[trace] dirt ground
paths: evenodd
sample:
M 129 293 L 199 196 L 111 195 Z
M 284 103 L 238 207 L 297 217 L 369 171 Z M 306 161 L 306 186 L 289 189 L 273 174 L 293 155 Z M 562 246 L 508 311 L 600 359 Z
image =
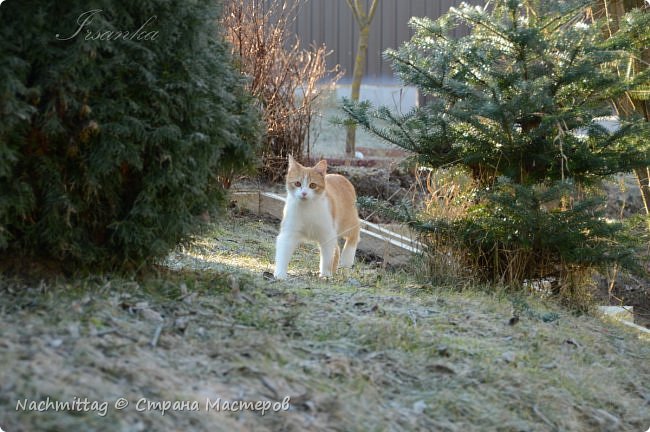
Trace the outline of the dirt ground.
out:
M 290 280 L 279 282 L 265 279 L 264 272 L 271 270 L 278 222 L 232 212 L 195 239 L 192 246 L 175 251 L 155 272 L 134 281 L 106 276 L 54 281 L 29 281 L 2 276 L 0 285 L 0 427 L 6 431 L 368 431 L 460 431 L 483 430 L 516 431 L 645 431 L 650 425 L 650 343 L 635 332 L 593 316 L 577 315 L 531 297 L 453 286 L 433 287 L 415 275 L 418 262 L 403 270 L 385 271 L 370 262 L 325 281 L 317 278 L 317 248 L 313 245 L 302 246 L 289 269 Z M 58 411 L 46 401 L 79 403 Z

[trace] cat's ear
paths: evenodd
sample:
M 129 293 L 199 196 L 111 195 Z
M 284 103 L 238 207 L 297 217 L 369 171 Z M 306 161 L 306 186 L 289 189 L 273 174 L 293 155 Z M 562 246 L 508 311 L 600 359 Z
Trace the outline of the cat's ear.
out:
M 325 160 L 321 160 L 314 166 L 314 170 L 318 173 L 324 176 L 326 175 L 327 169 L 327 161 Z
M 295 161 L 295 160 L 291 154 L 289 155 L 288 156 L 288 168 L 290 169 L 300 165 Z

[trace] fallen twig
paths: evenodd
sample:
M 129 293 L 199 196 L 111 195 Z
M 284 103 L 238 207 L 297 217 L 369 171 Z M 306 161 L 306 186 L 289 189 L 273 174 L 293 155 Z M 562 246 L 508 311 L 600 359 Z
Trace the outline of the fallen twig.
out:
M 532 406 L 532 408 L 535 414 L 555 431 L 559 430 L 557 426 L 552 422 L 541 412 L 536 404 Z
M 157 345 L 163 326 L 162 322 L 161 324 L 158 324 L 154 332 L 154 334 L 150 342 L 150 346 L 154 349 Z

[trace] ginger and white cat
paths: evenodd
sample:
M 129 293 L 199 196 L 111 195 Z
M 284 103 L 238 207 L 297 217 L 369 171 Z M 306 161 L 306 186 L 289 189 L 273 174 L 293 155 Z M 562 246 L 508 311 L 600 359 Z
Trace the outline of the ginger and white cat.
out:
M 318 242 L 320 253 L 320 277 L 330 277 L 336 270 L 340 261 L 340 266 L 350 268 L 353 264 L 360 233 L 360 225 L 356 205 L 356 195 L 353 185 L 343 176 L 336 174 L 327 174 L 327 162 L 323 159 L 313 167 L 304 167 L 289 156 L 289 165 L 286 179 L 287 195 L 280 232 L 277 238 L 274 276 L 278 279 L 287 278 L 287 268 L 292 254 L 301 241 L 309 240 Z M 341 253 L 338 244 L 338 238 L 344 238 L 346 242 Z

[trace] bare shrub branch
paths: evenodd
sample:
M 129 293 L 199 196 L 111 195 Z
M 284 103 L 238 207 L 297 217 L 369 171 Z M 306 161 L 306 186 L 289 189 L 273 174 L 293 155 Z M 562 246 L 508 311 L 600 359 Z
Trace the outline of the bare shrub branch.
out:
M 267 127 L 267 133 L 261 149 L 262 167 L 260 174 L 265 180 L 278 181 L 285 171 L 287 155 L 291 154 L 300 160 L 305 152 L 309 155 L 309 127 L 314 114 L 317 100 L 324 90 L 323 81 L 329 74 L 329 84 L 333 85 L 339 77 L 338 66 L 333 70 L 327 70 L 326 58 L 329 54 L 325 46 L 311 46 L 307 49 L 303 48 L 297 36 L 291 29 L 303 0 L 274 0 L 262 1 L 232 0 L 227 3 L 223 20 L 226 36 L 232 45 L 232 52 L 236 56 L 240 70 L 249 78 L 249 90 L 259 101 Z

